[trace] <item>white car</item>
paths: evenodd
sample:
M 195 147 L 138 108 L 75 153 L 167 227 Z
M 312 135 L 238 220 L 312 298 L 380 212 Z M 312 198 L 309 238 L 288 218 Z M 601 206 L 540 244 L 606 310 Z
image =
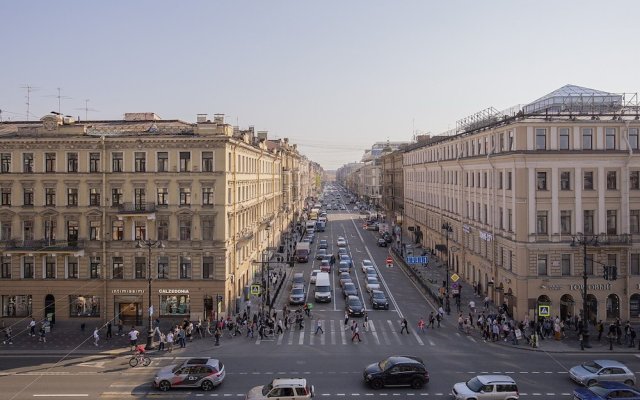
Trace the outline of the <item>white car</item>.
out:
M 374 267 L 368 267 L 365 271 L 366 276 L 369 277 L 375 277 L 377 280 L 378 276 L 377 272 Z
M 314 269 L 316 270 L 312 270 L 310 279 L 310 283 L 314 284 L 316 283 L 317 275 L 317 274 L 321 272 L 319 269 Z
M 511 377 L 504 375 L 479 375 L 466 382 L 455 383 L 451 394 L 457 400 L 479 400 L 483 399 L 500 400 L 514 400 L 519 399 L 519 394 L 517 385 Z
M 337 241 L 337 246 L 340 247 L 346 247 L 347 245 L 347 243 L 345 239 L 343 239 L 339 238 Z
M 373 276 L 367 276 L 366 281 L 366 288 L 369 293 L 373 290 L 379 290 L 380 288 L 380 284 L 377 278 Z
M 361 269 L 363 273 L 366 272 L 367 268 L 372 267 L 373 267 L 373 264 L 371 260 L 366 259 L 361 262 Z
M 246 400 L 259 400 L 275 398 L 280 399 L 285 399 L 298 400 L 309 399 L 314 396 L 314 389 L 313 385 L 308 385 L 306 379 L 302 378 L 277 378 L 268 384 L 263 386 L 259 386 L 252 388 L 246 396 Z

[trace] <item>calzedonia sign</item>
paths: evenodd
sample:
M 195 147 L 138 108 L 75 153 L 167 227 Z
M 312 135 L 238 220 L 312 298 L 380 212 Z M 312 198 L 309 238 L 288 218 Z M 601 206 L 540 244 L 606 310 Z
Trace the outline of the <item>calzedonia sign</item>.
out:
M 189 289 L 159 289 L 158 292 L 160 294 L 189 294 Z

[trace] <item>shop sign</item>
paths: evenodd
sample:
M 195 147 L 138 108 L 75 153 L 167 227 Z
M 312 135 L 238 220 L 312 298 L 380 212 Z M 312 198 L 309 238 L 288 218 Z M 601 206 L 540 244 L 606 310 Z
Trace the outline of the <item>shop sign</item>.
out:
M 552 284 L 547 286 L 549 290 L 561 290 L 562 286 L 557 284 Z
M 603 284 L 589 284 L 588 286 L 588 290 L 595 290 L 610 291 L 611 289 L 611 284 L 609 283 L 605 283 Z M 584 289 L 584 285 L 582 284 L 570 284 L 569 287 L 570 290 L 582 290 Z
M 482 231 L 480 229 L 479 234 L 480 239 L 487 241 L 491 241 L 493 240 L 493 236 L 491 233 Z
M 160 289 L 159 288 L 158 293 L 163 294 L 189 294 L 189 289 Z
M 143 294 L 145 290 L 143 289 L 112 289 L 112 294 Z

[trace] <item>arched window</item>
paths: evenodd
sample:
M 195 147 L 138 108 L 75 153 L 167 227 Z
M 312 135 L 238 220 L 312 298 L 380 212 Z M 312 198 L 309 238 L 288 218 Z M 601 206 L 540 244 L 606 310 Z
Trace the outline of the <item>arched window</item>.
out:
M 614 319 L 620 317 L 620 304 L 619 297 L 615 294 L 610 294 L 607 298 L 606 307 L 606 311 L 607 319 Z
M 629 303 L 630 315 L 631 318 L 636 318 L 640 317 L 640 294 L 635 294 L 631 295 Z

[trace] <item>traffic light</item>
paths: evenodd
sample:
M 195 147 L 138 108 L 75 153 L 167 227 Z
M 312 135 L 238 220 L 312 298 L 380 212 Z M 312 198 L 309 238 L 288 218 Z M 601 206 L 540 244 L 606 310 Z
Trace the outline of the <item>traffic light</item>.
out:
M 603 266 L 603 276 L 605 280 L 609 280 L 609 266 L 605 266 L 607 265 Z

